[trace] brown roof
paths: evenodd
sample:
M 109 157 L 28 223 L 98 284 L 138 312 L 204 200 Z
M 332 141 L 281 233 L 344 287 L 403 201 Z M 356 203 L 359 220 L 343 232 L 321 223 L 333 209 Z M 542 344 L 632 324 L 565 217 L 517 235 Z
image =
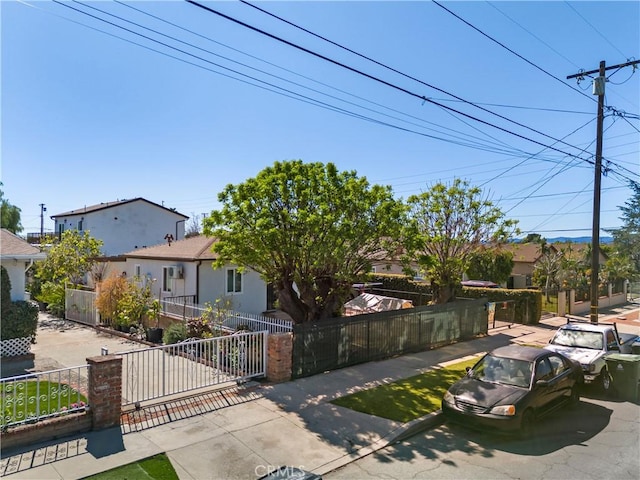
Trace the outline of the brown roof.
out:
M 213 260 L 218 257 L 211 251 L 211 246 L 215 243 L 216 239 L 200 235 L 181 240 L 164 243 L 155 246 L 140 248 L 124 254 L 125 257 L 132 258 L 162 259 L 181 260 Z
M 514 262 L 527 263 L 534 263 L 542 256 L 541 245 L 536 243 L 510 243 L 502 246 L 503 249 L 512 252 Z
M 8 229 L 1 229 L 0 242 L 0 255 L 4 257 L 26 256 L 46 258 L 46 254 L 42 252 L 37 248 L 31 245 L 23 239 L 12 233 Z
M 185 219 L 190 218 L 176 211 L 145 199 L 141 197 L 131 199 L 126 199 L 109 202 L 106 202 L 77 209 L 51 216 L 52 220 L 58 217 L 66 216 L 79 215 L 91 212 L 97 211 L 138 201 L 142 201 L 184 217 Z

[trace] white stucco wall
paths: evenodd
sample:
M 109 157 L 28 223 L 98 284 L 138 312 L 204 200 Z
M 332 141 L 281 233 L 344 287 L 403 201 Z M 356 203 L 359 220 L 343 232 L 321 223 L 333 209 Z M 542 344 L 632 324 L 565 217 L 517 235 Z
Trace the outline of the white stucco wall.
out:
M 88 231 L 91 236 L 103 242 L 102 251 L 104 255 L 109 256 L 118 255 L 139 248 L 156 245 L 166 242 L 165 235 L 172 234 L 176 238 L 176 229 L 178 239 L 184 239 L 185 223 L 183 216 L 144 201 L 136 201 L 92 212 L 82 213 L 55 218 L 55 230 L 57 234 L 60 230 L 60 225 L 64 225 L 64 231 L 77 228 L 82 221 L 82 231 Z
M 128 278 L 134 278 L 137 264 L 141 267 L 141 276 L 155 279 L 152 289 L 154 298 L 163 298 L 173 296 L 198 295 L 198 303 L 203 305 L 208 302 L 213 304 L 218 299 L 223 298 L 231 300 L 231 309 L 242 312 L 260 314 L 267 309 L 267 289 L 266 284 L 255 271 L 245 270 L 243 277 L 242 292 L 231 295 L 226 295 L 226 268 L 213 270 L 211 261 L 197 262 L 127 258 L 123 269 L 127 274 Z M 171 279 L 171 292 L 162 291 L 163 268 L 168 266 L 181 266 L 183 271 L 183 279 Z M 199 274 L 199 283 L 197 280 Z
M 9 276 L 9 279 L 11 283 L 11 292 L 10 296 L 12 301 L 27 300 L 25 289 L 26 283 L 26 269 L 30 262 L 19 260 L 8 259 L 7 261 L 2 260 L 2 265 L 6 270 Z

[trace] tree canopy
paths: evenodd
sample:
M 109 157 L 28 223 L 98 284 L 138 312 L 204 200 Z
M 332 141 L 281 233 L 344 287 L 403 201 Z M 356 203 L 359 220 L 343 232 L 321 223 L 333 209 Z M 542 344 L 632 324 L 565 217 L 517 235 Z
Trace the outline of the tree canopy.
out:
M 487 280 L 499 284 L 506 283 L 512 273 L 514 264 L 512 252 L 500 250 L 499 248 L 482 248 L 470 254 L 468 265 L 466 271 L 468 278 L 479 280 Z
M 502 211 L 483 195 L 479 188 L 470 186 L 466 181 L 457 178 L 449 185 L 437 182 L 428 190 L 418 195 L 410 196 L 407 201 L 409 208 L 409 218 L 404 235 L 407 260 L 416 260 L 425 276 L 431 280 L 434 303 L 445 303 L 454 299 L 464 271 L 468 268 L 471 256 L 486 245 L 496 245 L 506 241 L 517 232 L 515 220 L 505 219 Z
M 633 276 L 636 277 L 640 274 L 640 184 L 636 182 L 630 182 L 630 186 L 633 191 L 633 195 L 624 205 L 619 207 L 623 214 L 620 218 L 623 222 L 623 226 L 618 229 L 608 230 L 613 235 L 615 254 L 629 259 L 633 268 Z
M 64 310 L 64 301 L 65 283 L 69 282 L 75 286 L 82 284 L 85 274 L 90 272 L 101 252 L 102 241 L 92 238 L 87 231 L 81 233 L 76 230 L 68 230 L 63 232 L 60 239 L 50 249 L 45 260 L 36 264 L 36 271 L 35 275 L 40 291 L 33 292 L 36 299 L 49 304 L 49 310 L 59 316 Z
M 395 201 L 389 186 L 370 185 L 365 177 L 358 177 L 355 171 L 340 172 L 333 163 L 305 163 L 300 160 L 276 162 L 240 185 L 228 185 L 219 195 L 219 201 L 223 206 L 204 219 L 204 233 L 218 239 L 213 248 L 218 254 L 217 267 L 230 263 L 256 270 L 265 281 L 274 285 L 280 309 L 288 313 L 298 324 L 332 317 L 340 312 L 358 275 L 369 271 L 372 260 L 395 248 L 393 244 L 399 235 L 404 208 L 401 202 Z
M 1 228 L 4 228 L 15 234 L 20 233 L 23 229 L 21 222 L 21 209 L 11 204 L 4 196 L 4 191 L 0 188 L 0 206 Z M 3 186 L 2 182 L 0 182 L 0 186 Z

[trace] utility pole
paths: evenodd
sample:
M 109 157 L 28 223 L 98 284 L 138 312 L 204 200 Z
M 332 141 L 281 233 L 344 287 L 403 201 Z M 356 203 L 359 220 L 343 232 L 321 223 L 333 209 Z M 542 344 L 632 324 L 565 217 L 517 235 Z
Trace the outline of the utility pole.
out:
M 599 238 L 600 222 L 601 179 L 602 163 L 603 137 L 604 105 L 604 100 L 606 79 L 605 72 L 612 69 L 619 69 L 628 66 L 636 66 L 640 61 L 634 61 L 608 67 L 605 67 L 605 62 L 604 60 L 599 63 L 599 69 L 567 76 L 566 79 L 577 78 L 581 78 L 586 75 L 598 73 L 598 77 L 593 80 L 593 94 L 598 96 L 597 125 L 595 164 L 592 233 L 592 238 L 590 290 L 591 301 L 590 314 L 590 323 L 598 324 L 598 303 L 599 291 L 598 286 L 599 270 L 600 242 Z
M 40 243 L 42 243 L 44 234 L 44 213 L 46 210 L 45 203 L 38 204 L 39 205 L 41 209 L 41 213 L 40 217 L 41 221 L 40 232 Z

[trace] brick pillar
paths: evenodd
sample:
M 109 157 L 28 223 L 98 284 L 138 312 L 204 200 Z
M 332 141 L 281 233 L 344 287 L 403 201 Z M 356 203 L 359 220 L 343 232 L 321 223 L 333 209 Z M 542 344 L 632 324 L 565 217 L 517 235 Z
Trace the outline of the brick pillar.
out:
M 270 382 L 279 383 L 291 380 L 292 369 L 293 337 L 293 333 L 268 334 L 267 345 L 267 378 Z
M 93 429 L 98 430 L 120 425 L 121 406 L 122 398 L 122 357 L 114 355 L 105 355 L 101 356 L 86 358 L 89 365 L 88 399 L 93 419 Z

